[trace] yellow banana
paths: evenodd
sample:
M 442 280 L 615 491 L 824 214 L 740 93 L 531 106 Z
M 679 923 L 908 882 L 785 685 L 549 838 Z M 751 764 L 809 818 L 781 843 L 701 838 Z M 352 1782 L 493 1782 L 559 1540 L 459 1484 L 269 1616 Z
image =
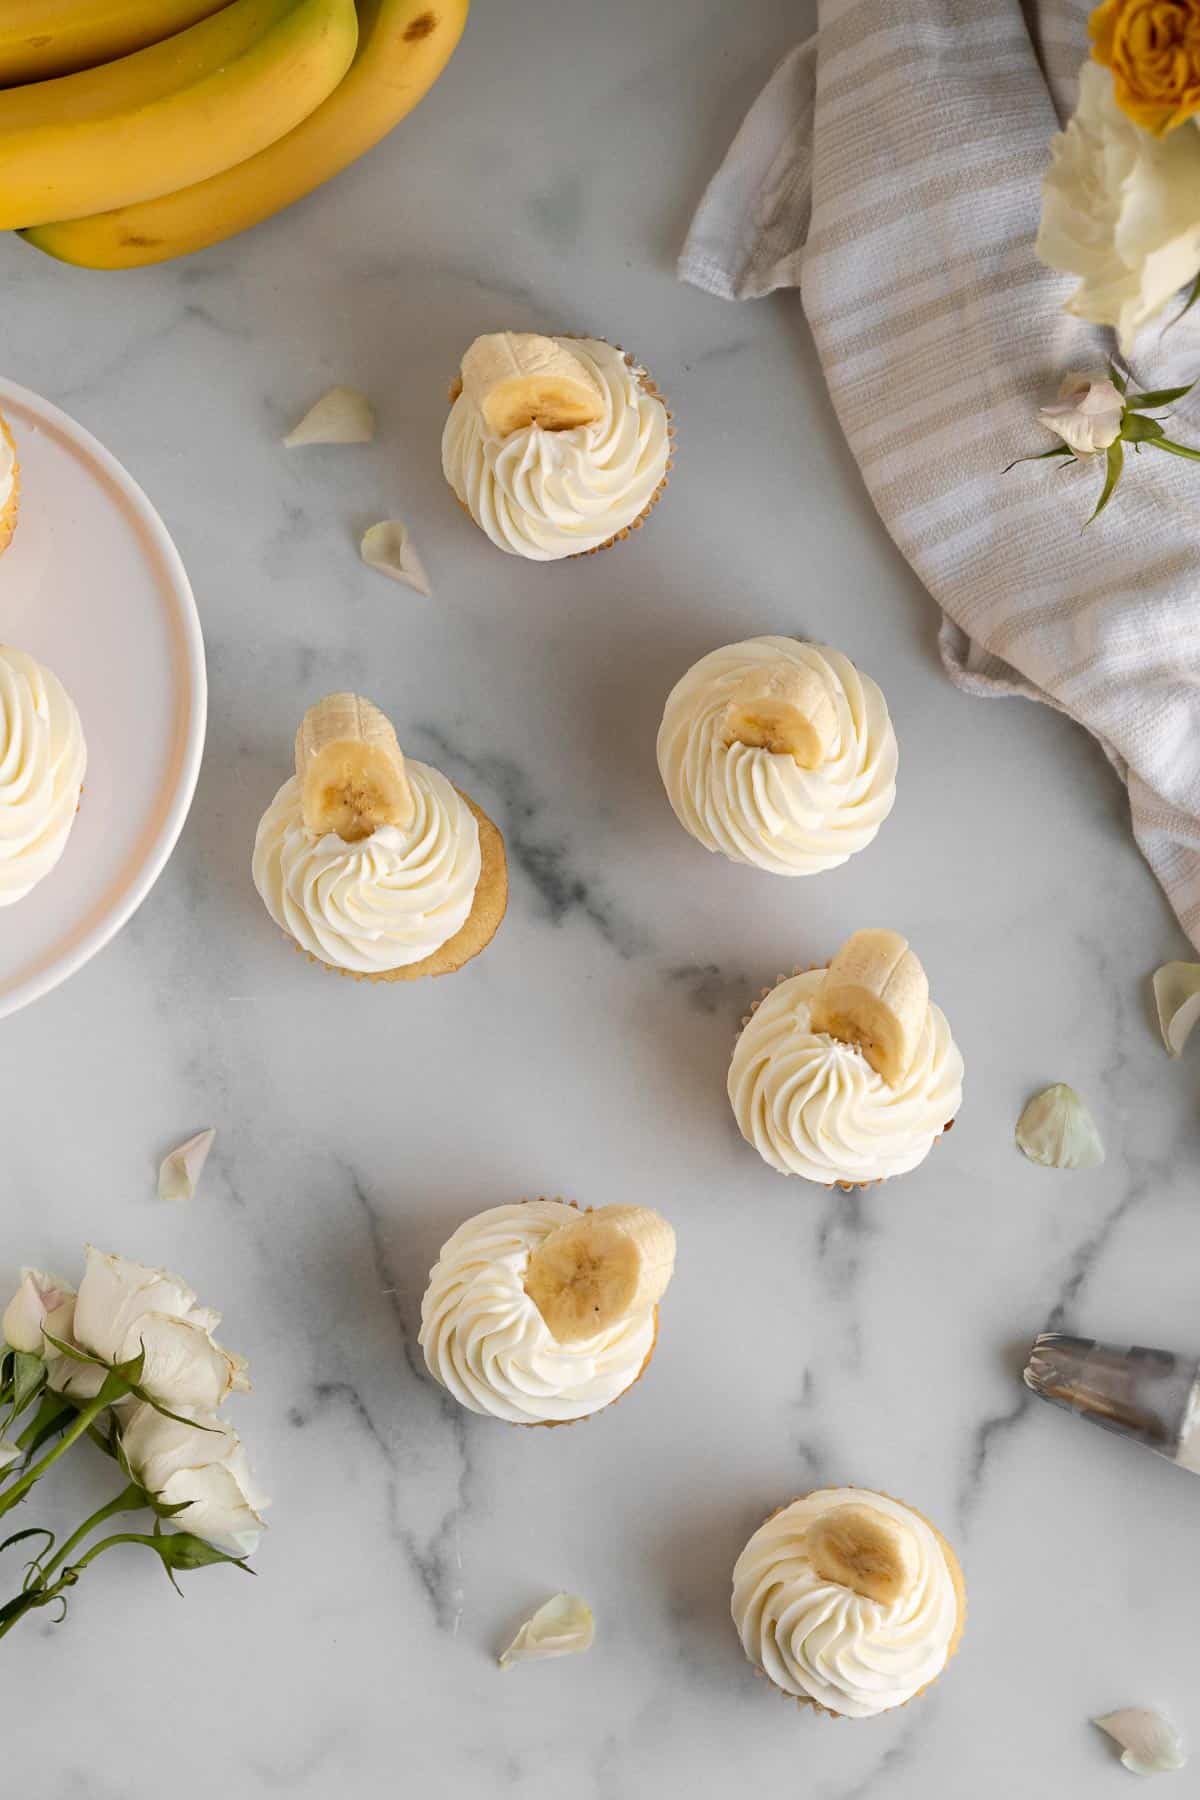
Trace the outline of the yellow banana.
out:
M 117 269 L 159 262 L 204 248 L 262 221 L 313 190 L 373 146 L 420 101 L 447 63 L 461 35 L 470 0 L 359 0 L 359 49 L 346 76 L 328 99 L 287 135 L 234 168 L 162 197 L 73 221 L 41 225 L 24 233 L 29 242 L 63 261 L 92 268 Z
M 294 127 L 328 96 L 349 66 L 357 43 L 357 22 L 353 0 L 234 0 L 220 11 L 171 38 L 95 69 L 0 92 L 0 228 L 24 227 L 46 220 L 78 217 L 137 201 L 205 178 L 253 154 Z
M 107 0 L 2 0 L 0 7 L 0 87 L 60 76 L 116 59 L 183 30 L 217 11 L 227 0 Z

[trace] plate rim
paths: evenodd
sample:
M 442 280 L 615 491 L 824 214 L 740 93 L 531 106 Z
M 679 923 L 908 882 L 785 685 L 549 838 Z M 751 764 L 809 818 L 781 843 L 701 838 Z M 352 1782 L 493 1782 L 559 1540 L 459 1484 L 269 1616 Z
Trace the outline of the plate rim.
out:
M 39 414 L 84 449 L 133 506 L 167 568 L 181 626 L 191 702 L 178 779 L 164 819 L 138 871 L 109 912 L 65 954 L 0 997 L 0 1020 L 13 1015 L 60 986 L 110 943 L 139 908 L 157 882 L 178 841 L 192 805 L 199 776 L 207 733 L 208 685 L 203 633 L 193 590 L 182 557 L 158 511 L 138 481 L 90 430 L 52 401 L 5 376 L 0 376 L 0 406 L 8 402 Z

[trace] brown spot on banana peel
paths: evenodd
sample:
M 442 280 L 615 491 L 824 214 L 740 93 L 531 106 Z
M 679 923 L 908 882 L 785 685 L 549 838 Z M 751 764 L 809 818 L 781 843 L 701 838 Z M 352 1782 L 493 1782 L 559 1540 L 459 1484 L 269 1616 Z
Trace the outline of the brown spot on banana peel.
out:
M 430 36 L 437 28 L 439 22 L 436 14 L 432 12 L 425 12 L 413 20 L 402 34 L 405 42 L 414 42 L 422 40 Z

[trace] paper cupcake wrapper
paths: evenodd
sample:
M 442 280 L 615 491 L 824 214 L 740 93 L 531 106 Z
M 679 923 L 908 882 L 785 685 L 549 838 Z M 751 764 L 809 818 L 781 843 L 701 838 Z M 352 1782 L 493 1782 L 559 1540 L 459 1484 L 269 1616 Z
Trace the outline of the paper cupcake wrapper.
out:
M 925 1524 L 934 1535 L 943 1553 L 955 1592 L 958 1610 L 956 1624 L 941 1671 L 905 1701 L 869 1717 L 874 1718 L 887 1717 L 920 1699 L 946 1670 L 957 1653 L 966 1627 L 968 1605 L 965 1581 L 957 1553 L 937 1527 L 919 1510 L 894 1496 L 875 1489 L 859 1489 L 853 1483 L 844 1485 L 869 1497 L 873 1492 L 902 1506 Z M 777 1686 L 758 1664 L 751 1662 L 754 1673 L 767 1683 L 773 1693 L 808 1713 L 831 1719 L 864 1722 L 830 1708 L 810 1697 L 792 1694 Z M 808 1490 L 772 1511 L 761 1523 L 766 1524 L 796 1501 L 817 1490 Z
M 0 414 L 0 433 L 14 454 L 12 474 L 13 483 L 11 492 L 0 513 L 0 555 L 9 546 L 16 528 L 20 501 L 20 464 L 17 458 L 17 447 L 7 422 Z
M 752 1002 L 749 1011 L 740 1021 L 738 1035 L 744 1030 L 762 1003 L 782 982 L 795 976 L 824 969 L 824 963 L 794 967 L 789 974 L 780 974 L 772 985 L 762 989 L 757 999 Z M 839 1180 L 822 1184 L 826 1191 L 865 1192 L 885 1184 L 891 1178 L 885 1176 L 863 1181 L 853 1181 Z M 931 1151 L 953 1127 L 954 1121 L 953 1117 L 944 1126 L 931 1145 Z
M 669 476 L 674 466 L 677 433 L 674 416 L 666 397 L 645 369 L 636 363 L 631 353 L 605 339 L 597 338 L 620 353 L 630 368 L 636 372 L 643 392 L 659 400 L 663 405 L 667 420 L 669 445 L 667 460 L 662 478 L 642 511 L 635 519 L 598 545 L 554 560 L 560 562 L 593 556 L 629 538 L 632 533 L 640 529 L 659 502 L 669 484 Z M 462 377 L 457 374 L 448 386 L 448 397 L 452 405 L 462 392 Z M 583 339 L 584 334 L 559 332 L 550 335 L 570 341 Z M 472 517 L 469 508 L 459 499 L 459 504 L 468 517 Z
M 390 970 L 374 972 L 356 971 L 333 965 L 309 951 L 284 931 L 294 950 L 321 969 L 359 982 L 392 983 L 455 973 L 482 952 L 495 936 L 507 909 L 508 892 L 507 861 L 503 837 L 498 828 L 468 794 L 456 788 L 477 819 L 480 828 L 481 870 L 471 912 L 461 929 L 435 952 L 418 962 Z

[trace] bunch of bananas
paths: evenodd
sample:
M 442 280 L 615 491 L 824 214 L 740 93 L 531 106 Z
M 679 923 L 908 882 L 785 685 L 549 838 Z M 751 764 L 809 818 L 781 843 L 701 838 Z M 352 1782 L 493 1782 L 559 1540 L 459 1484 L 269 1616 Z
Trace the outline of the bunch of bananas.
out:
M 163 261 L 223 240 L 288 206 L 364 153 L 417 104 L 445 66 L 462 32 L 470 0 L 175 0 L 0 0 L 0 228 L 17 229 L 31 244 L 64 261 L 93 268 L 125 268 Z

